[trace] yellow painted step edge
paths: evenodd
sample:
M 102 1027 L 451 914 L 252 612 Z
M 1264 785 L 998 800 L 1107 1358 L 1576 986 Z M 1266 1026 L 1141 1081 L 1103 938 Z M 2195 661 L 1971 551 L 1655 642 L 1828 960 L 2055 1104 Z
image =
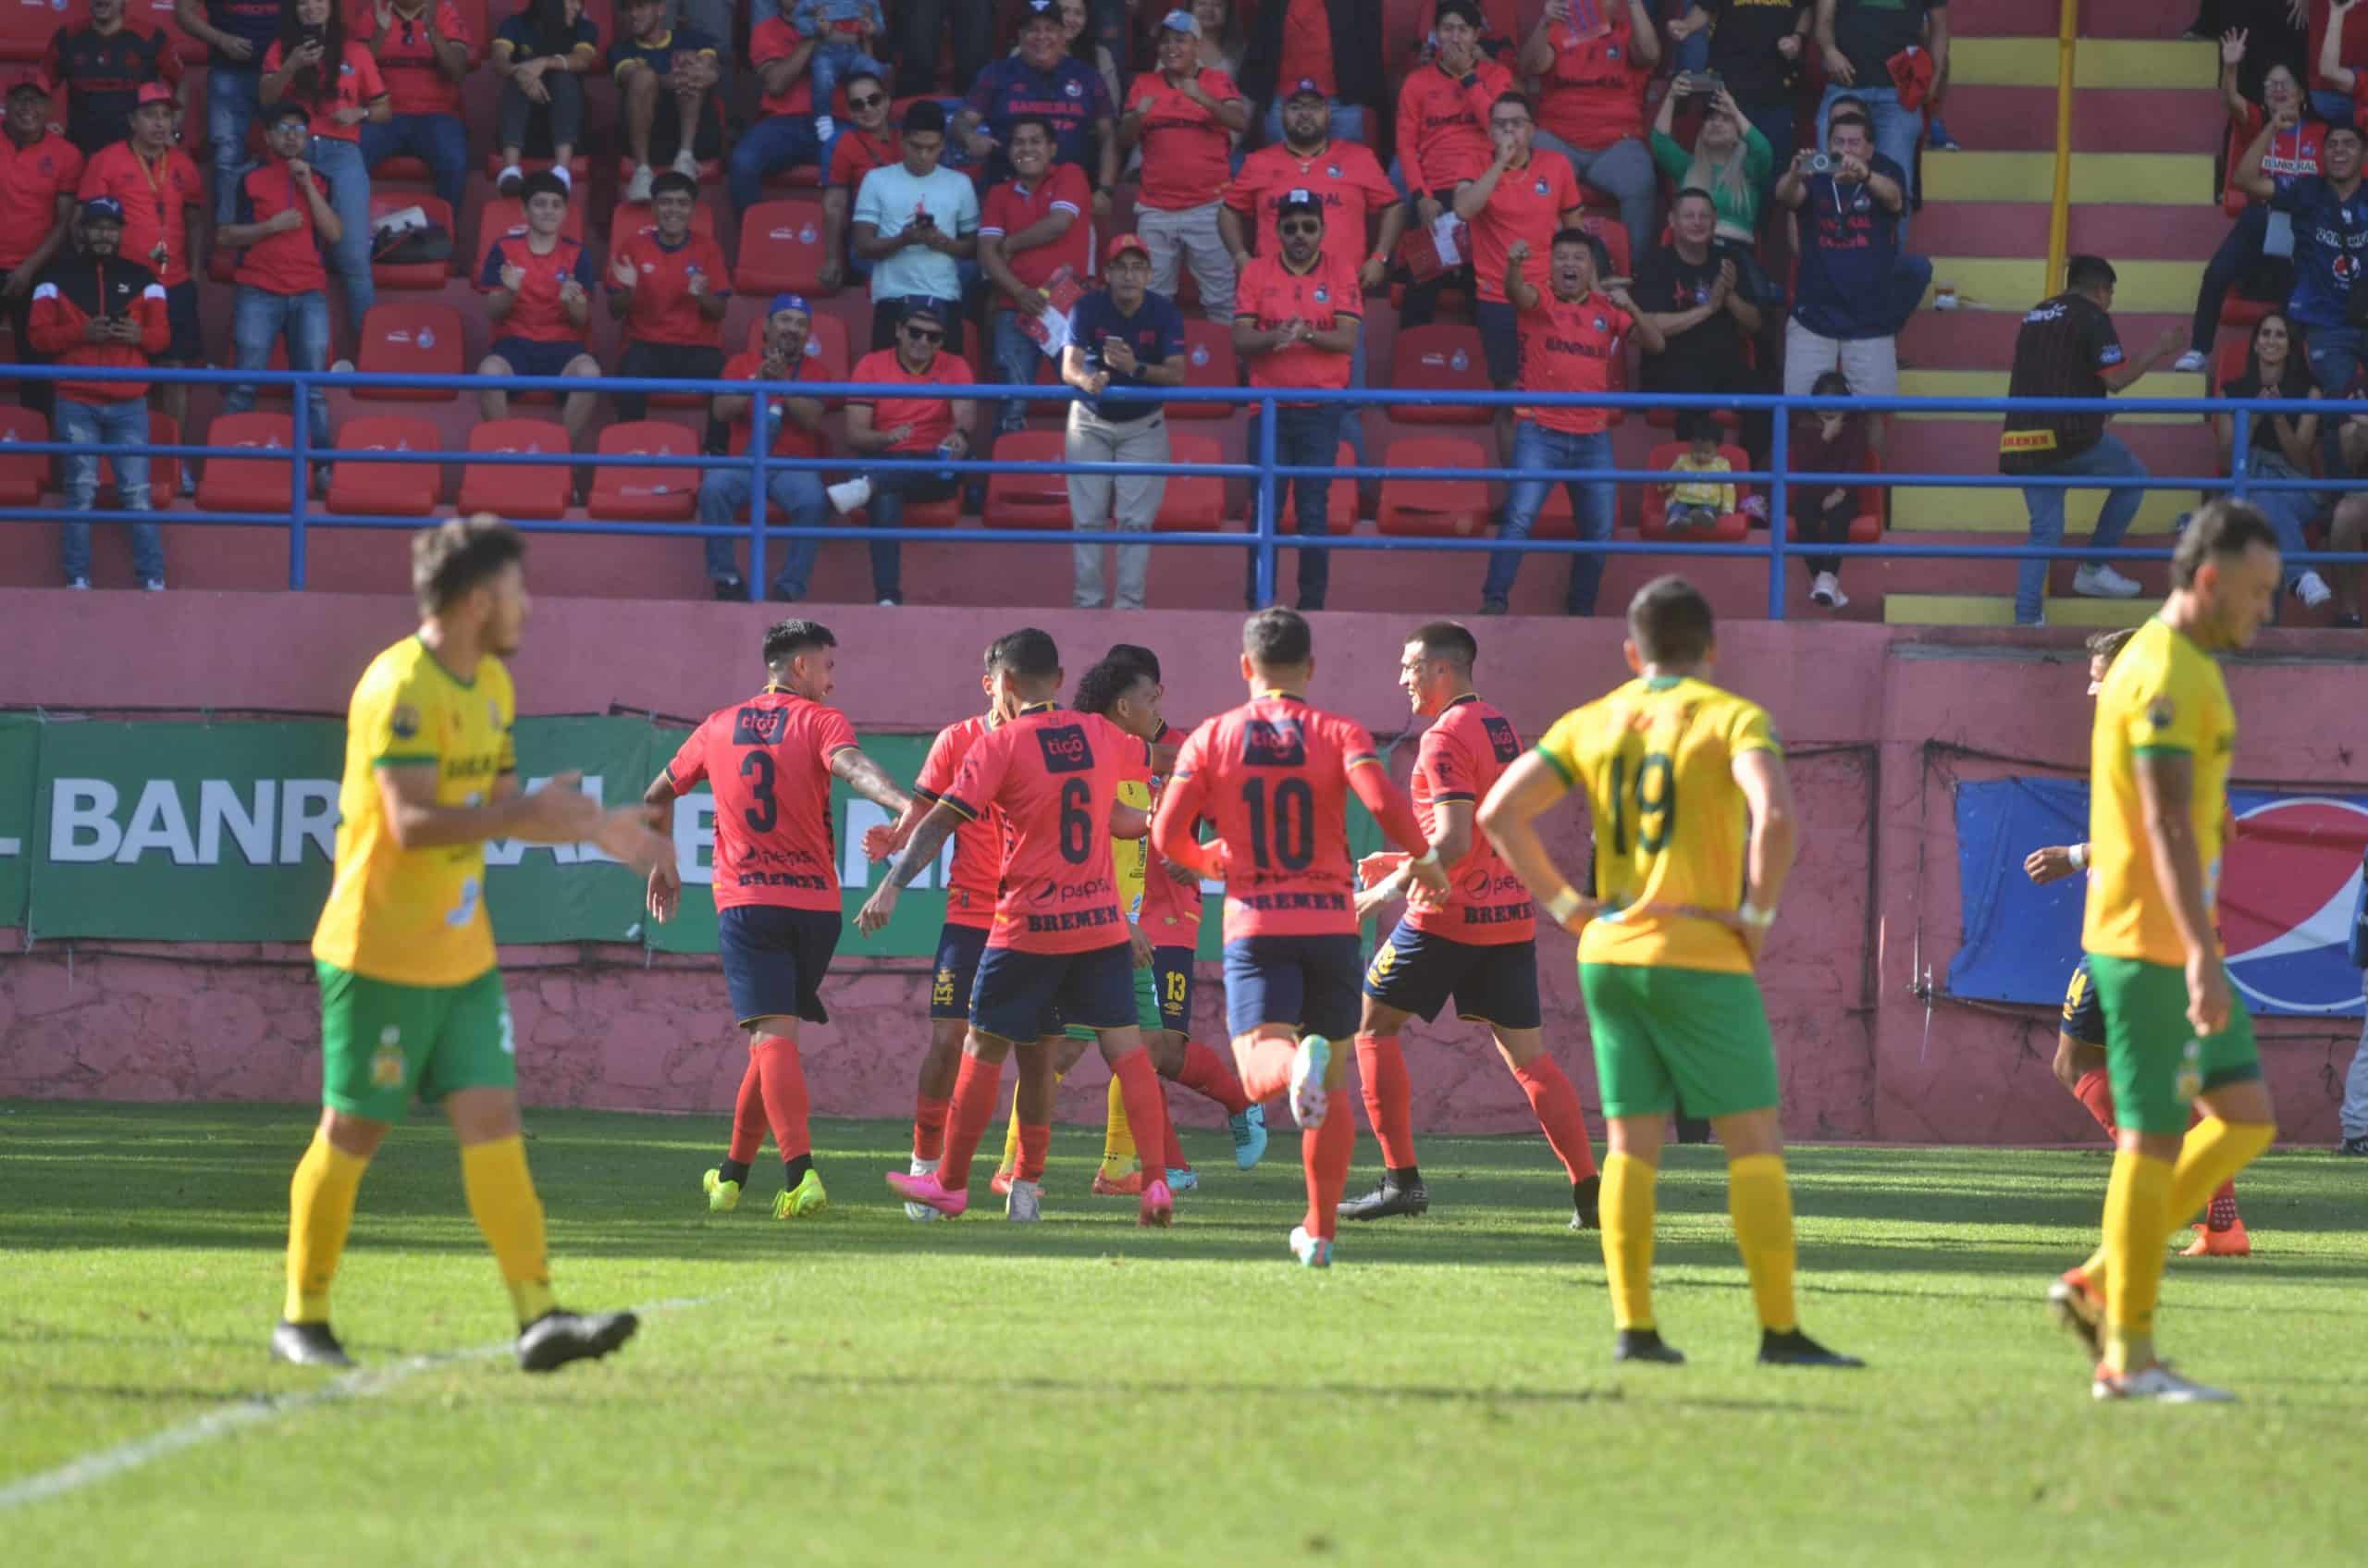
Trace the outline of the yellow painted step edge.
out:
M 2202 154 L 2076 153 L 2072 157 L 2070 199 L 2075 203 L 2172 205 L 2205 204 L 2214 200 L 2212 157 Z M 1925 159 L 1922 166 L 1927 201 L 2050 202 L 2053 194 L 2054 154 L 2042 152 L 1961 152 Z
M 2209 43 L 2172 41 L 2081 40 L 2076 55 L 2075 86 L 2115 89 L 2209 88 L 2216 82 L 2216 50 Z M 1952 86 L 2054 87 L 2057 71 L 2057 43 L 2054 38 L 1992 38 L 1960 37 L 1952 40 L 1950 69 Z
M 2011 627 L 2014 623 L 2013 596 L 1944 595 L 1886 593 L 1883 599 L 1883 618 L 1886 624 L 1962 625 Z M 2159 599 L 2143 595 L 2127 601 L 2079 597 L 2045 599 L 2042 613 L 2053 627 L 2115 627 L 2141 625 L 2158 608 Z
M 1979 533 L 2019 536 L 2028 532 L 2029 518 L 2021 491 L 2009 488 L 1898 487 L 1891 491 L 1890 528 L 1898 533 Z M 2130 537 L 2168 535 L 2173 520 L 2198 503 L 2195 491 L 2155 489 L 2147 492 L 2130 529 Z M 2103 492 L 2077 490 L 2066 504 L 2066 529 L 2068 537 L 2085 537 L 2092 533 L 2104 499 Z

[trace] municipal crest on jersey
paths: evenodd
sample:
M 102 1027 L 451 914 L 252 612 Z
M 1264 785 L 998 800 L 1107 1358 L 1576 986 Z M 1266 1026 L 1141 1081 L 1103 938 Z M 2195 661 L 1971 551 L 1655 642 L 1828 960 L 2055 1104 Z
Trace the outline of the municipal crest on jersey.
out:
M 2164 697 L 2156 698 L 2149 707 L 2147 712 L 2148 723 L 2157 730 L 2167 728 L 2174 722 L 2175 708 L 2171 698 Z
M 390 731 L 398 738 L 406 740 L 416 736 L 420 726 L 420 716 L 416 708 L 408 704 L 399 704 L 392 710 L 389 721 Z
M 1328 303 L 1329 300 L 1329 293 L 1328 287 L 1319 284 L 1313 291 L 1313 300 L 1318 304 Z
M 1548 181 L 1542 175 L 1534 181 L 1534 191 L 1536 195 L 1543 197 L 1549 194 Z

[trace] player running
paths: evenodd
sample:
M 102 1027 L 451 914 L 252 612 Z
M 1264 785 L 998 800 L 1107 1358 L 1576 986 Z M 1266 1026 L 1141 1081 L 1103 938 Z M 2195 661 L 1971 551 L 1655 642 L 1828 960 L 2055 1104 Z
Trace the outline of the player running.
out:
M 1629 605 L 1626 658 L 1637 678 L 1563 717 L 1497 782 L 1478 811 L 1482 828 L 1550 916 L 1580 938 L 1578 960 L 1610 1136 L 1601 1185 L 1603 1247 L 1616 1328 L 1614 1360 L 1678 1364 L 1685 1358 L 1659 1336 L 1650 1299 L 1657 1173 L 1667 1120 L 1681 1093 L 1689 1109 L 1707 1117 L 1728 1156 L 1730 1211 L 1761 1327 L 1761 1364 L 1855 1368 L 1862 1363 L 1827 1349 L 1800 1331 L 1794 1298 L 1795 1233 L 1782 1147 L 1776 1060 L 1755 970 L 1794 856 L 1797 833 L 1781 747 L 1765 710 L 1708 683 L 1717 661 L 1710 605 L 1683 578 L 1665 575 L 1642 587 Z M 1585 792 L 1595 837 L 1595 895 L 1573 891 L 1542 840 L 1536 821 L 1575 787 Z
M 544 1213 L 526 1165 L 518 1110 L 512 1031 L 483 895 L 487 840 L 588 843 L 645 871 L 672 865 L 672 847 L 636 808 L 605 811 L 565 772 L 532 794 L 520 794 L 513 741 L 514 695 L 504 660 L 516 652 L 530 603 L 524 586 L 522 535 L 482 513 L 422 529 L 413 539 L 413 586 L 423 617 L 418 631 L 372 660 L 351 698 L 333 883 L 312 941 L 322 999 L 324 1114 L 291 1180 L 286 1302 L 269 1343 L 273 1358 L 303 1365 L 352 1366 L 330 1326 L 329 1294 L 368 1162 L 415 1096 L 442 1104 L 458 1140 L 467 1206 L 496 1257 L 521 1326 L 515 1352 L 522 1369 L 537 1373 L 618 1349 L 638 1327 L 634 1313 L 575 1314 L 559 1307 L 549 1286 Z
M 1093 1028 L 1135 1126 L 1162 1125 L 1160 1083 L 1133 1020 L 1132 952 L 1110 866 L 1110 839 L 1143 835 L 1146 813 L 1117 802 L 1119 779 L 1149 775 L 1143 743 L 1104 719 L 1058 708 L 1053 700 L 1064 679 L 1056 646 L 1047 633 L 1029 627 L 998 640 L 991 653 L 992 676 L 1015 715 L 974 746 L 952 784 L 914 831 L 905 851 L 858 914 L 858 929 L 875 932 L 891 918 L 897 899 L 961 821 L 977 821 L 991 805 L 1004 811 L 1006 843 L 995 921 L 979 969 L 944 1152 L 933 1173 L 890 1173 L 888 1182 L 902 1197 L 955 1216 L 967 1209 L 969 1166 L 994 1108 L 1002 1060 L 1018 1045 L 1024 1088 L 1021 1168 L 1005 1210 L 1013 1220 L 1033 1220 L 1036 1201 L 1049 1137 L 1053 1083 L 1045 1038 L 1071 1019 Z M 1172 1219 L 1173 1199 L 1165 1179 L 1153 1179 L 1141 1194 L 1140 1223 L 1164 1227 Z
M 670 815 L 674 800 L 706 779 L 714 790 L 712 883 L 722 965 L 734 1016 L 751 1043 L 726 1154 L 702 1179 L 711 1214 L 734 1210 L 769 1126 L 784 1165 L 783 1186 L 771 1210 L 776 1220 L 818 1216 L 827 1206 L 827 1193 L 811 1156 L 808 1094 L 796 1043 L 797 1023 L 829 1021 L 819 991 L 841 932 L 842 905 L 829 796 L 834 777 L 891 811 L 904 811 L 910 800 L 858 747 L 853 727 L 841 711 L 825 704 L 834 686 L 836 637 L 816 621 L 785 620 L 769 628 L 761 647 L 769 681 L 759 694 L 713 712 L 695 729 L 645 793 L 645 804 Z M 649 873 L 647 904 L 654 920 L 669 921 L 680 906 L 681 880 L 671 863 Z
M 2111 1086 L 2105 1068 L 2105 1027 L 2102 1006 L 2084 957 L 2074 969 L 2067 987 L 2053 1070 L 2058 1081 L 2082 1104 L 2112 1141 L 2117 1139 Z M 2233 1179 L 2214 1192 L 2183 1256 L 2250 1256 L 2250 1240 L 2238 1211 Z M 2031 883 L 2043 886 L 2087 869 L 2090 846 L 2084 843 L 2039 848 L 2025 858 L 2024 869 Z M 2095 698 L 2115 656 L 2136 634 L 2136 627 L 2097 633 L 2088 639 L 2090 695 Z
M 1437 852 L 1424 838 L 1405 796 L 1389 780 L 1364 727 L 1309 706 L 1304 696 L 1315 666 L 1311 630 L 1302 615 L 1278 607 L 1252 615 L 1245 623 L 1240 668 L 1252 699 L 1201 724 L 1186 741 L 1155 815 L 1153 847 L 1185 870 L 1227 882 L 1225 964 L 1228 1024 L 1241 1085 L 1253 1101 L 1288 1088 L 1292 1113 L 1301 1129 L 1309 1208 L 1289 1244 L 1303 1266 L 1328 1266 L 1354 1142 L 1353 1117 L 1327 1115 L 1328 1098 L 1345 1080 L 1346 1062 L 1331 1043 L 1355 1027 L 1361 957 L 1346 831 L 1346 795 L 1353 789 L 1392 842 L 1419 856 L 1409 868 L 1415 882 L 1436 893 L 1446 889 Z M 1203 816 L 1216 823 L 1216 842 L 1199 843 L 1195 828 Z
M 2103 1009 L 2118 1142 L 2097 1253 L 2050 1288 L 2051 1306 L 2097 1358 L 2091 1387 L 2095 1398 L 2224 1402 L 2234 1396 L 2184 1378 L 2154 1355 L 2152 1327 L 2168 1236 L 2274 1141 L 2275 1117 L 2246 1008 L 2231 993 L 2213 919 L 2237 721 L 2214 654 L 2249 645 L 2280 588 L 2281 558 L 2269 522 L 2252 507 L 2218 499 L 2197 510 L 2174 551 L 2170 596 L 2115 661 L 2099 695 L 2092 735 L 2089 881 L 2083 932 L 2086 961 Z M 2189 1128 L 2190 1103 L 2201 1103 L 2205 1117 Z
M 1572 1181 L 1573 1230 L 1596 1227 L 1600 1182 L 1576 1091 L 1542 1043 L 1533 900 L 1491 845 L 1473 831 L 1475 807 L 1523 748 L 1510 719 L 1478 696 L 1472 680 L 1478 645 L 1468 628 L 1443 620 L 1419 627 L 1404 645 L 1399 681 L 1415 715 L 1436 720 L 1420 739 L 1411 784 L 1416 818 L 1447 868 L 1449 889 L 1444 899 L 1416 895 L 1367 969 L 1356 1049 L 1364 1106 L 1385 1160 L 1384 1176 L 1372 1192 L 1340 1205 L 1342 1217 L 1358 1220 L 1425 1213 L 1429 1199 L 1415 1157 L 1411 1124 L 1411 1087 L 1398 1036 L 1411 1015 L 1432 1022 L 1451 996 L 1461 1020 L 1486 1023 Z M 1359 920 L 1404 884 L 1402 869 L 1359 896 Z

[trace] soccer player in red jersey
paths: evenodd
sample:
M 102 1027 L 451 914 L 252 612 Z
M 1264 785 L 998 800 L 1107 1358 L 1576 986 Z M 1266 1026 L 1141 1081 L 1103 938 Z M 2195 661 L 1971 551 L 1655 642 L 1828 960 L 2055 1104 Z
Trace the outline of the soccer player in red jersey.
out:
M 903 1197 L 956 1216 L 967 1209 L 971 1159 L 993 1113 L 1002 1061 L 1018 1044 L 1024 1087 L 1021 1175 L 1034 1190 L 1049 1143 L 1052 1080 L 1045 1039 L 1067 1020 L 1093 1029 L 1134 1126 L 1157 1129 L 1164 1121 L 1160 1082 L 1134 1020 L 1131 943 L 1112 871 L 1111 840 L 1143 835 L 1147 813 L 1118 802 L 1118 784 L 1143 770 L 1141 743 L 1102 718 L 1060 709 L 1054 700 L 1064 677 L 1055 642 L 1040 629 L 1025 628 L 997 640 L 990 658 L 996 690 L 1017 711 L 980 741 L 857 919 L 860 931 L 878 932 L 891 917 L 898 897 L 963 821 L 979 821 L 992 806 L 1005 814 L 1005 847 L 996 913 L 970 1000 L 971 1029 L 957 1074 L 952 1119 L 939 1167 L 927 1175 L 890 1173 L 887 1183 Z M 1165 1179 L 1147 1181 L 1138 1208 L 1141 1224 L 1165 1227 L 1172 1219 L 1173 1201 Z M 1037 1217 L 1015 1202 L 1007 1212 L 1017 1220 Z
M 860 748 L 847 718 L 826 702 L 834 685 L 835 637 L 820 623 L 791 619 L 772 625 L 762 643 L 769 681 L 761 693 L 709 714 L 645 792 L 645 804 L 662 811 L 703 779 L 711 782 L 715 799 L 712 883 L 724 977 L 736 1020 L 750 1038 L 750 1059 L 737 1098 L 726 1158 L 703 1177 L 711 1213 L 734 1209 L 769 1125 L 784 1163 L 784 1185 L 772 1212 L 781 1220 L 811 1216 L 824 1210 L 828 1197 L 811 1157 L 808 1093 L 796 1044 L 797 1021 L 828 1022 L 819 991 L 841 930 L 841 897 L 830 806 L 831 780 L 843 778 L 858 793 L 894 812 L 905 810 L 909 798 Z M 648 908 L 655 920 L 669 920 L 679 907 L 682 883 L 671 867 L 660 867 L 648 879 Z
M 1288 1088 L 1293 1117 L 1301 1127 L 1309 1204 L 1305 1222 L 1291 1233 L 1290 1248 L 1304 1266 L 1328 1267 L 1339 1202 L 1353 1156 L 1353 1118 L 1326 1115 L 1328 1096 L 1344 1083 L 1346 1064 L 1330 1043 L 1355 1030 L 1361 958 L 1346 830 L 1346 796 L 1353 789 L 1391 842 L 1419 856 L 1409 867 L 1412 878 L 1432 893 L 1445 893 L 1447 880 L 1403 794 L 1391 784 L 1364 727 L 1309 706 L 1303 695 L 1315 668 L 1312 635 L 1304 617 L 1276 606 L 1248 618 L 1240 668 L 1252 699 L 1200 725 L 1186 741 L 1154 816 L 1153 849 L 1186 870 L 1227 881 L 1225 958 L 1228 1020 L 1240 1081 L 1253 1102 Z M 1202 846 L 1193 831 L 1203 815 L 1216 823 L 1217 842 Z
M 1600 1182 L 1577 1093 L 1542 1041 L 1532 898 L 1510 867 L 1473 825 L 1478 803 L 1525 747 L 1511 722 L 1474 689 L 1476 639 L 1457 622 L 1435 622 L 1418 628 L 1404 646 L 1399 682 L 1415 715 L 1437 720 L 1420 739 L 1412 788 L 1415 815 L 1448 871 L 1449 889 L 1444 899 L 1417 895 L 1366 970 L 1363 1020 L 1356 1044 L 1363 1101 L 1385 1161 L 1385 1174 L 1372 1193 L 1341 1205 L 1341 1215 L 1354 1220 L 1424 1213 L 1428 1205 L 1411 1132 L 1411 1088 L 1398 1037 L 1410 1015 L 1432 1021 L 1451 997 L 1461 1019 L 1486 1023 L 1572 1183 L 1573 1230 L 1596 1227 Z M 1402 885 L 1402 873 L 1394 873 L 1359 899 L 1359 918 Z

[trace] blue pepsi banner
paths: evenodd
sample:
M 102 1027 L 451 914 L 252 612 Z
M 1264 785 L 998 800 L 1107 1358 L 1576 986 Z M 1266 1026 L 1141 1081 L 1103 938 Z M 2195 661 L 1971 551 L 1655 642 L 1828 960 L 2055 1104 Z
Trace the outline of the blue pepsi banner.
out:
M 2368 796 L 2306 795 L 2238 788 L 2230 792 L 2238 835 L 2224 853 L 2217 914 L 2231 979 L 2255 1014 L 2317 1016 L 2362 1012 L 2362 974 L 2350 960 L 2350 940 L 2362 889 L 2362 853 L 2368 846 Z M 1949 964 L 1948 993 L 1969 999 L 2042 1005 L 2059 1004 L 2078 955 L 2086 878 L 2076 875 L 2044 887 L 2032 884 L 2022 867 L 2033 849 L 2078 843 L 2087 837 L 2088 791 L 2085 782 L 2023 776 L 1956 785 L 1955 814 L 1961 882 L 1963 944 Z

